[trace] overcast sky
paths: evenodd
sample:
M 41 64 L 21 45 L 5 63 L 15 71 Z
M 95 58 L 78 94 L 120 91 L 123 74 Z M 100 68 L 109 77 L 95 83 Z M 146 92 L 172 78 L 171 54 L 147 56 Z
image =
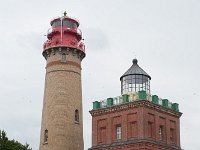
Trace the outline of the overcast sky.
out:
M 200 137 L 199 131 L 200 123 L 200 53 L 200 0 L 83 0 L 22 0 L 5 0 L 0 2 L 0 66 L 1 70 L 0 77 L 0 129 L 6 130 L 9 137 L 18 140 L 23 143 L 28 142 L 34 150 L 38 150 L 39 142 L 44 86 L 45 68 L 45 60 L 42 56 L 42 46 L 46 39 L 45 34 L 50 26 L 49 22 L 53 18 L 61 15 L 65 9 L 70 16 L 77 18 L 80 22 L 86 46 L 86 57 L 82 63 L 82 70 L 84 122 L 84 134 L 85 150 L 91 146 L 91 117 L 88 111 L 92 109 L 92 102 L 96 100 L 100 100 L 110 97 L 120 96 L 120 84 L 119 77 L 132 65 L 132 59 L 136 57 L 140 66 L 152 77 L 151 84 L 151 88 L 152 94 L 157 94 L 158 96 L 180 104 L 180 111 L 184 113 L 181 119 L 181 145 L 184 150 L 200 150 L 200 145 L 199 141 Z

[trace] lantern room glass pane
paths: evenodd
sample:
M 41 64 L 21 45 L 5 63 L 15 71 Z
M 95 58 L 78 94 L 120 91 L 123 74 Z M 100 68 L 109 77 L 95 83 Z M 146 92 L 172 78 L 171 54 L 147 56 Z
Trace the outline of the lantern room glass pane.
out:
M 147 76 L 141 75 L 129 75 L 124 77 L 123 77 L 121 81 L 122 81 L 121 86 L 122 84 L 121 88 L 122 94 L 125 94 L 129 92 L 136 92 L 144 90 L 149 94 L 150 94 L 150 80 Z
M 62 21 L 58 20 L 54 22 L 52 26 L 53 28 L 61 26 L 61 22 Z
M 77 24 L 74 22 L 70 20 L 63 20 L 62 23 L 63 28 L 64 27 L 72 28 L 73 29 L 77 29 Z M 54 22 L 52 26 L 53 28 L 58 27 L 60 27 L 61 25 L 61 20 L 58 20 Z
M 63 20 L 63 27 L 67 27 L 76 29 L 77 27 L 76 23 L 70 20 Z

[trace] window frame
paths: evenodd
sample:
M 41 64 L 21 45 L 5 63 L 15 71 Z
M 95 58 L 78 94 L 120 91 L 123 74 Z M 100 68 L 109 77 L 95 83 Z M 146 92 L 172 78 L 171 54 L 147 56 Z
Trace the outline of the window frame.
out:
M 120 125 L 116 125 L 116 139 L 117 141 L 122 139 L 122 126 Z
M 159 139 L 160 141 L 164 141 L 165 137 L 164 131 L 164 127 L 165 126 L 161 125 L 159 127 Z

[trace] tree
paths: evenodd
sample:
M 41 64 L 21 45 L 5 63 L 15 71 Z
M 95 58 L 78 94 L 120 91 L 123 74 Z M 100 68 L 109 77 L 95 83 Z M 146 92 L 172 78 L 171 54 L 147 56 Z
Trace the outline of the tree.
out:
M 6 133 L 3 129 L 3 131 L 0 130 L 0 150 L 32 150 L 27 143 L 24 145 L 20 143 L 19 142 L 14 140 L 13 138 L 13 140 L 9 140 L 7 136 L 6 137 Z

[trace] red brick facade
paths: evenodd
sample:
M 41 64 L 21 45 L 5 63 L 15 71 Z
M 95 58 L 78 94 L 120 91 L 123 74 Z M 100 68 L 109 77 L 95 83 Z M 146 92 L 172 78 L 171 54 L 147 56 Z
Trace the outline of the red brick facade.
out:
M 90 111 L 92 118 L 92 147 L 88 150 L 107 150 L 111 149 L 132 150 L 138 150 L 142 149 L 147 150 L 180 150 L 180 124 L 179 120 L 181 113 L 172 110 L 156 104 L 151 103 L 150 101 L 144 100 L 136 101 L 110 107 L 102 108 L 95 110 Z

